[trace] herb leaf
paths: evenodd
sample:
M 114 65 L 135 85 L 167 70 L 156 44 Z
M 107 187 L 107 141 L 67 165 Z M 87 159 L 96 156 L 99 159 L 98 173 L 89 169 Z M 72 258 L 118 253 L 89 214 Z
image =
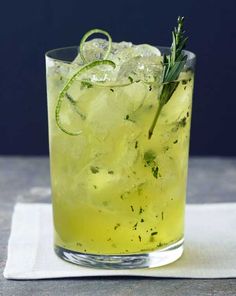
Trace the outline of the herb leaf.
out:
M 179 75 L 183 69 L 187 59 L 187 56 L 181 51 L 184 49 L 188 39 L 187 37 L 184 37 L 183 25 L 184 21 L 184 17 L 178 17 L 177 22 L 177 26 L 172 33 L 172 39 L 171 52 L 169 56 L 164 55 L 163 62 L 163 67 L 164 65 L 163 71 L 162 82 L 164 85 L 161 94 L 159 98 L 159 105 L 157 110 L 153 121 L 148 133 L 148 138 L 151 138 L 158 119 L 161 111 L 164 105 L 169 101 L 177 87 L 179 82 L 175 81 L 178 79 Z
M 146 163 L 146 164 L 150 166 L 154 161 L 156 157 L 155 152 L 151 151 L 153 150 L 149 150 L 145 152 L 144 155 L 144 159 Z
M 65 96 L 71 104 L 77 114 L 84 120 L 86 119 L 86 116 L 82 113 L 79 111 L 76 101 L 71 97 L 73 96 L 71 96 L 67 93 L 65 93 Z
M 93 84 L 91 82 L 87 81 L 83 80 L 85 81 L 81 81 L 81 89 L 88 88 L 92 88 L 93 86 Z
M 147 166 L 151 167 L 151 170 L 154 177 L 155 178 L 157 179 L 158 177 L 158 173 L 159 169 L 158 165 L 156 161 L 156 157 L 155 153 L 151 150 L 149 150 L 145 152 L 144 155 L 145 166 Z
M 96 166 L 91 166 L 90 169 L 93 174 L 95 174 L 99 173 L 99 168 Z

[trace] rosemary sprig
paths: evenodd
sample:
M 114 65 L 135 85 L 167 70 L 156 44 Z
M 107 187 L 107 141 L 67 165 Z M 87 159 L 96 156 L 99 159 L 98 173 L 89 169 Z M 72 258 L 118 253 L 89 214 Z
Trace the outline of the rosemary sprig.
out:
M 170 99 L 172 95 L 176 89 L 179 83 L 176 81 L 184 67 L 187 57 L 182 51 L 184 48 L 189 37 L 184 37 L 183 25 L 184 21 L 184 17 L 178 17 L 177 22 L 177 26 L 172 33 L 172 42 L 170 55 L 164 55 L 163 60 L 163 73 L 162 80 L 163 86 L 162 91 L 159 98 L 159 104 L 154 119 L 150 128 L 148 132 L 148 138 L 151 138 L 158 119 L 161 111 L 163 107 Z

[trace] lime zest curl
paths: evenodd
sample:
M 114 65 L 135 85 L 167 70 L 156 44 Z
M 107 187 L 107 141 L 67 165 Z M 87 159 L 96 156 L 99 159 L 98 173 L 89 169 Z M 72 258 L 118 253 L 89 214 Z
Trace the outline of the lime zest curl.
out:
M 84 45 L 86 41 L 91 35 L 96 34 L 101 34 L 105 35 L 108 39 L 108 47 L 104 55 L 103 60 L 106 60 L 108 57 L 110 53 L 112 46 L 112 39 L 109 33 L 103 30 L 99 29 L 93 29 L 89 31 L 81 38 L 80 47 L 79 45 L 81 59 L 82 59 L 84 63 L 88 63 L 88 62 L 84 54 Z
M 97 60 L 87 64 L 75 73 L 67 82 L 59 94 L 56 106 L 55 113 L 55 117 L 57 126 L 65 133 L 71 136 L 76 136 L 81 135 L 82 131 L 73 132 L 69 131 L 65 128 L 63 126 L 61 122 L 60 117 L 61 108 L 63 100 L 67 95 L 67 93 L 74 81 L 81 75 L 91 69 L 97 66 L 102 65 L 106 65 L 110 66 L 114 68 L 117 67 L 115 63 L 109 60 Z

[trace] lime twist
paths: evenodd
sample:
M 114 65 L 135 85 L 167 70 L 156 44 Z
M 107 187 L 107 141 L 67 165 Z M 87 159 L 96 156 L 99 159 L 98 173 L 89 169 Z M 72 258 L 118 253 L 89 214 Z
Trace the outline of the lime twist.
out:
M 81 68 L 68 80 L 63 88 L 59 94 L 56 106 L 55 113 L 55 117 L 57 125 L 63 132 L 71 136 L 76 136 L 81 135 L 82 131 L 73 132 L 69 131 L 65 128 L 63 126 L 60 119 L 61 108 L 63 101 L 63 100 L 67 95 L 67 93 L 70 88 L 76 79 L 83 74 L 91 69 L 100 65 L 106 65 L 110 66 L 114 68 L 116 67 L 116 64 L 110 60 L 107 59 L 111 50 L 112 43 L 112 39 L 110 35 L 106 31 L 98 29 L 93 29 L 86 33 L 82 38 L 80 44 L 80 55 L 83 61 L 86 65 Z M 84 54 L 84 44 L 87 39 L 93 34 L 96 34 L 94 33 L 99 33 L 105 35 L 108 39 L 108 47 L 106 52 L 103 58 L 103 60 L 96 60 L 89 63 L 88 63 Z
M 112 45 L 112 39 L 109 33 L 103 30 L 99 29 L 95 29 L 88 31 L 82 38 L 80 44 L 79 49 L 80 47 L 80 53 L 81 59 L 82 59 L 84 63 L 86 63 L 88 62 L 84 54 L 84 45 L 86 41 L 91 35 L 96 34 L 101 34 L 105 35 L 108 39 L 108 46 L 105 54 L 104 55 L 103 59 L 106 60 L 108 57 L 110 53 Z

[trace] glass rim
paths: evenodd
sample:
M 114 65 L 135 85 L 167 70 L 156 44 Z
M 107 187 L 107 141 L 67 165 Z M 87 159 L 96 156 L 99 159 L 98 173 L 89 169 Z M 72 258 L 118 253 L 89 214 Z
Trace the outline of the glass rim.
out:
M 70 64 L 72 62 L 64 59 L 58 58 L 57 58 L 50 56 L 57 52 L 62 51 L 77 49 L 77 50 L 79 54 L 79 46 L 75 46 L 69 46 L 61 47 L 49 50 L 45 52 L 45 57 L 50 60 L 66 64 Z M 186 62 L 190 63 L 193 62 L 193 64 L 196 60 L 196 55 L 194 52 L 187 50 L 183 50 L 184 54 L 185 52 L 187 56 L 187 58 Z M 161 51 L 170 51 L 171 47 L 163 46 L 156 46 L 155 44 L 154 48 L 155 47 Z M 163 55 L 164 54 L 160 55 L 163 56 Z M 108 60 L 110 59 L 108 58 L 107 58 Z M 180 62 L 175 62 L 178 63 Z

